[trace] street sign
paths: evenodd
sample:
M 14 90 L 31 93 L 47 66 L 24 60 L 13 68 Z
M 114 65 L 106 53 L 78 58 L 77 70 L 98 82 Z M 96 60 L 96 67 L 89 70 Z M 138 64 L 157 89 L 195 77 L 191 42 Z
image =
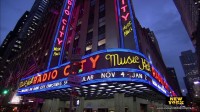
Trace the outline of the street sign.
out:
M 72 86 L 80 86 L 81 80 L 82 82 L 82 77 L 75 75 L 69 75 L 68 80 L 68 84 L 70 84 Z

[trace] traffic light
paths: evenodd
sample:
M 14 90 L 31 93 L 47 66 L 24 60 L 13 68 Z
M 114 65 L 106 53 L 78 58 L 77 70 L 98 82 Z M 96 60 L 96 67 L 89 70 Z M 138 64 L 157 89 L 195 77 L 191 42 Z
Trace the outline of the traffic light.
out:
M 3 95 L 9 94 L 7 93 L 10 92 L 6 89 L 4 90 L 3 91 Z
M 74 74 L 81 73 L 82 71 L 82 63 L 78 62 L 75 62 L 74 64 L 73 62 L 72 73 L 74 72 Z

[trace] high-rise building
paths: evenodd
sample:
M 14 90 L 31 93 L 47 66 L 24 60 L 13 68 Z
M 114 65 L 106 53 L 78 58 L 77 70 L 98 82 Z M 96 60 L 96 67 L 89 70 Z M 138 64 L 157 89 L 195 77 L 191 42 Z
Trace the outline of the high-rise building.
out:
M 191 51 L 193 50 L 189 50 L 187 51 L 181 52 L 180 60 L 182 64 L 182 66 L 186 76 L 198 75 L 196 74 L 198 74 L 197 61 L 197 55 L 193 52 Z
M 55 0 L 49 0 L 46 11 L 34 33 L 28 37 L 22 48 L 20 54 L 11 60 L 9 68 L 14 71 L 18 71 L 12 75 L 18 77 L 19 83 L 17 91 L 19 95 L 45 99 L 42 108 L 43 111 L 50 111 L 54 112 L 58 110 L 63 111 L 68 110 L 70 106 L 70 97 L 72 93 L 77 98 L 80 104 L 76 109 L 78 111 L 84 111 L 88 112 L 95 111 L 109 112 L 107 111 L 123 112 L 128 111 L 133 112 L 134 110 L 139 111 L 154 110 L 158 106 L 164 106 L 166 96 L 176 96 L 175 92 L 167 81 L 169 79 L 165 64 L 162 59 L 161 53 L 154 33 L 148 29 L 142 28 L 135 16 L 131 0 Z M 12 81 L 17 79 L 12 78 L 8 81 L 10 85 L 12 85 Z M 41 1 L 45 0 L 37 0 Z
M 198 70 L 197 55 L 193 52 L 191 51 L 193 50 L 189 50 L 187 51 L 181 52 L 180 60 L 184 71 L 185 72 L 185 76 L 184 79 L 186 87 L 188 91 L 188 93 L 191 99 L 197 101 L 197 98 L 199 102 L 200 94 L 200 86 L 194 83 L 200 81 L 199 71 Z
M 168 81 L 170 85 L 171 85 L 173 89 L 178 95 L 178 96 L 182 96 L 181 90 L 179 85 L 177 76 L 174 68 L 170 67 L 168 67 L 167 70 L 169 77 L 170 80 Z
M 197 24 L 199 19 L 198 17 L 199 13 L 198 6 L 195 4 L 199 2 L 195 2 L 195 0 L 174 0 L 174 2 L 181 16 L 182 21 L 188 33 L 189 37 L 190 37 L 192 42 L 195 47 L 196 45 L 196 38 L 193 37 L 193 33 L 195 32 L 197 28 Z
M 15 57 L 19 52 L 20 51 L 22 46 L 22 41 L 23 43 L 22 39 L 18 38 L 20 34 L 23 31 L 21 30 L 27 20 L 29 13 L 30 12 L 26 11 L 19 20 L 16 25 L 14 29 L 12 30 L 14 31 L 10 31 L 3 42 L 0 48 L 0 75 L 2 76 L 1 81 L 2 82 L 4 82 L 6 78 L 10 77 L 9 76 L 7 71 L 6 70 L 11 59 Z
M 174 2 L 181 16 L 182 21 L 192 42 L 196 50 L 196 51 L 198 58 L 197 57 L 198 63 L 198 69 L 200 72 L 200 57 L 199 59 L 200 55 L 200 0 L 174 0 Z

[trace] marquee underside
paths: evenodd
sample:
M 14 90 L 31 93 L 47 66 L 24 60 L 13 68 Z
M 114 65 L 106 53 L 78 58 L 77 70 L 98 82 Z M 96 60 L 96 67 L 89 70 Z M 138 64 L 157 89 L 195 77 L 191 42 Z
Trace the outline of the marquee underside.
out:
M 159 92 L 155 89 L 148 85 L 144 83 L 132 82 L 101 82 L 103 83 L 91 84 L 86 85 L 79 87 L 75 87 L 74 91 L 77 91 L 73 94 L 78 97 L 83 97 L 86 99 L 99 99 L 114 98 L 114 94 L 117 93 L 124 93 L 125 97 L 138 97 L 143 98 L 148 100 L 157 101 L 164 101 L 166 97 L 165 95 Z M 70 87 L 68 88 L 58 89 L 40 92 L 37 93 L 27 94 L 24 96 L 42 98 L 47 99 L 58 98 L 61 100 L 66 100 L 64 101 L 70 100 L 70 94 L 72 90 L 72 88 Z

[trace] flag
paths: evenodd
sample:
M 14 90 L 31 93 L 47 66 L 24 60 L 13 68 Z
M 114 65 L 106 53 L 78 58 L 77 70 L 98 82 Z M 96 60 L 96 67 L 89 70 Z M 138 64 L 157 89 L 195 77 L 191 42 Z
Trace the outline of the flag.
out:
M 32 54 L 28 61 L 26 65 L 27 66 L 25 71 L 23 73 L 22 77 L 25 77 L 30 75 L 36 71 L 39 71 L 39 69 L 35 58 Z
M 6 82 L 5 80 L 5 87 L 9 87 L 7 86 L 11 83 L 9 82 L 12 82 L 13 78 L 12 76 L 13 74 L 14 73 L 9 70 L 9 78 L 8 78 Z
M 14 72 L 10 72 L 9 70 L 10 74 L 10 83 L 9 81 L 10 84 L 9 85 L 13 86 L 17 84 L 18 79 L 19 79 L 22 72 L 22 68 L 18 62 L 15 66 Z

